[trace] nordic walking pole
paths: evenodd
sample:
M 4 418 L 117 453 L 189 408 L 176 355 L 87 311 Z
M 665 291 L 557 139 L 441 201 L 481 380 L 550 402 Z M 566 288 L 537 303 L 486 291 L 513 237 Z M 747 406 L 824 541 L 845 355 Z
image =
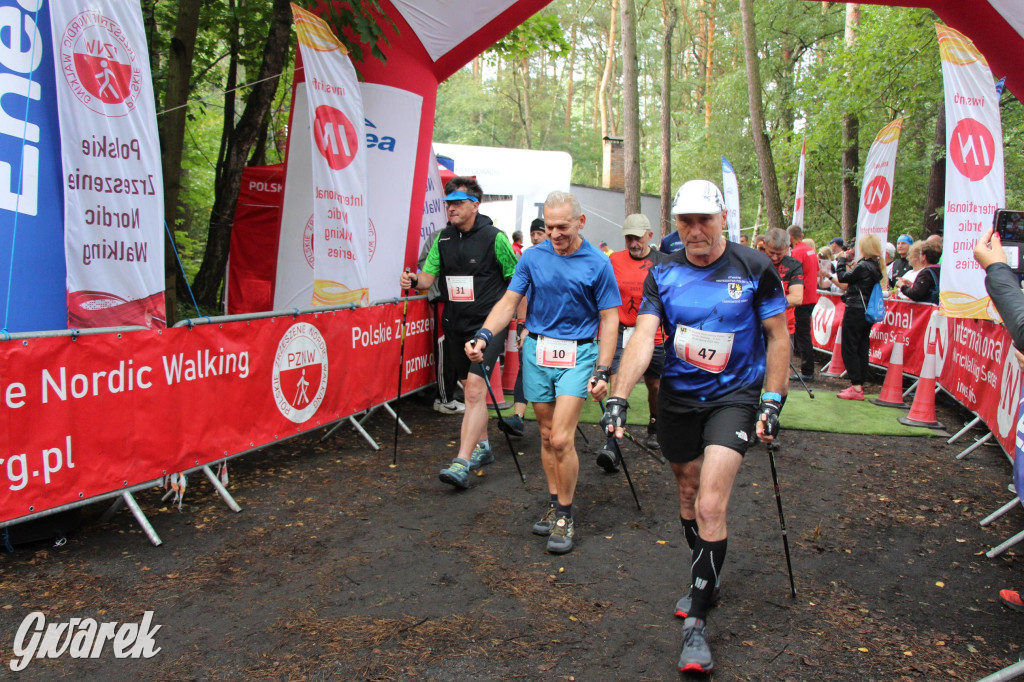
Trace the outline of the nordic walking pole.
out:
M 667 460 L 660 454 L 649 448 L 643 444 L 630 433 L 624 429 L 624 436 L 649 455 L 661 464 L 663 465 L 667 464 Z
M 804 389 L 808 392 L 810 399 L 814 399 L 814 395 L 813 392 L 803 379 L 800 372 L 796 369 L 791 359 L 790 366 L 794 374 L 798 379 L 802 385 Z
M 485 364 L 483 362 L 479 363 L 484 379 L 486 386 L 499 420 L 502 420 L 500 410 L 488 376 Z M 516 467 L 522 482 L 525 483 L 525 477 L 521 469 L 515 448 L 514 448 L 508 433 L 502 429 L 498 429 L 503 432 L 514 461 Z
M 585 435 L 580 425 L 578 423 L 576 429 L 579 434 L 583 439 L 585 443 L 585 444 L 589 446 L 589 440 Z
M 404 374 L 404 355 L 406 336 L 406 325 L 409 295 L 412 290 L 403 290 L 403 294 L 405 294 L 403 308 L 401 327 L 400 360 L 397 396 L 395 402 L 395 424 L 394 437 L 393 458 L 392 467 L 397 467 L 397 449 L 399 434 L 400 422 L 401 393 L 402 381 Z M 411 268 L 406 267 L 404 272 L 408 273 L 411 272 Z
M 612 435 L 608 435 L 608 444 L 612 446 L 620 463 L 622 464 L 623 471 L 637 506 L 638 510 L 642 509 L 627 467 L 625 459 L 622 455 L 616 438 Z M 605 410 L 603 401 L 599 400 L 599 406 L 603 414 Z
M 773 441 L 766 444 L 768 452 L 779 516 L 786 560 L 788 570 L 791 589 L 791 596 L 795 598 L 796 594 L 795 585 L 789 547 L 788 538 L 782 505 L 774 454 L 774 452 L 777 447 Z

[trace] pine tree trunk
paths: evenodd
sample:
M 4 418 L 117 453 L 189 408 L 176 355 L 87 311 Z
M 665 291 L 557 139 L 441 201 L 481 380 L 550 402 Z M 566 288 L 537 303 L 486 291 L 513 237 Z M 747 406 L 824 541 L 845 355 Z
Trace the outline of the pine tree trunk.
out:
M 665 25 L 665 29 L 662 40 L 661 116 L 660 126 L 661 140 L 661 182 L 660 186 L 661 208 L 661 220 L 659 233 L 662 238 L 675 229 L 671 216 L 671 202 L 673 197 L 671 171 L 671 94 L 672 40 L 675 27 L 678 21 L 678 11 L 675 4 L 666 5 L 666 1 L 662 0 L 662 7 Z
M 752 0 L 740 0 L 740 7 L 748 87 L 748 95 L 752 134 L 761 178 L 762 192 L 768 219 L 768 227 L 783 227 L 783 220 L 777 180 L 770 144 L 765 130 L 759 62 L 756 48 L 757 44 L 752 5 Z
M 926 236 L 934 234 L 942 235 L 943 231 L 943 221 L 937 211 L 944 206 L 945 184 L 946 147 L 946 128 L 945 109 L 944 105 L 939 107 L 933 148 L 935 157 L 932 163 L 926 192 L 924 212 L 924 232 Z
M 600 118 L 600 132 L 602 138 L 609 136 L 609 126 L 606 95 L 608 83 L 611 75 L 614 58 L 616 19 L 618 0 L 612 0 L 611 15 L 609 26 L 607 48 L 605 64 L 597 95 L 597 100 Z
M 288 0 L 274 0 L 272 17 L 262 63 L 243 112 L 232 132 L 225 151 L 222 171 L 217 174 L 218 180 L 210 220 L 210 228 L 203 260 L 193 286 L 197 299 L 209 309 L 217 308 L 220 302 L 230 241 L 231 227 L 239 192 L 242 171 L 259 130 L 261 122 L 273 103 L 279 79 L 271 77 L 280 73 L 287 55 L 291 26 L 291 8 Z
M 634 0 L 622 0 L 623 86 L 624 178 L 625 215 L 640 213 L 640 199 L 639 120 L 638 78 L 636 35 L 636 9 Z
M 163 107 L 165 112 L 159 118 L 158 130 L 161 143 L 165 220 L 172 234 L 181 215 L 179 201 L 181 186 L 182 161 L 190 79 L 202 0 L 182 0 L 178 4 L 178 12 L 174 34 L 171 39 L 168 54 Z M 185 282 L 184 275 L 179 280 L 179 265 L 170 236 L 165 231 L 165 296 L 167 323 L 171 327 L 177 320 L 176 304 L 179 282 Z
M 859 144 L 858 140 L 859 120 L 855 114 L 846 114 L 843 119 L 842 187 L 841 210 L 841 228 L 844 241 L 852 240 L 856 233 L 856 225 L 859 202 L 859 192 L 856 185 L 859 166 Z M 847 4 L 846 9 L 845 40 L 846 48 L 852 48 L 856 38 L 856 31 L 860 21 L 860 6 L 856 4 Z

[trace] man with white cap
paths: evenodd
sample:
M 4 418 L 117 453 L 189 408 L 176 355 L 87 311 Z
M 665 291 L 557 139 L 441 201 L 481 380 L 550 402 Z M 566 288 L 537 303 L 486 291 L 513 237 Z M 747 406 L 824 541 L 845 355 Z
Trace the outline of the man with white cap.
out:
M 614 252 L 610 258 L 622 301 L 618 309 L 619 327 L 615 354 L 612 362 L 610 391 L 615 388 L 617 372 L 623 349 L 633 333 L 643 294 L 643 284 L 651 267 L 664 261 L 668 256 L 651 247 L 653 233 L 648 218 L 642 214 L 633 214 L 626 217 L 622 227 L 626 249 Z M 656 449 L 660 447 L 656 434 L 656 411 L 658 390 L 665 357 L 663 345 L 664 336 L 659 329 L 656 337 L 651 361 L 644 373 L 644 379 L 648 392 L 649 417 L 647 446 Z M 598 453 L 597 464 L 609 472 L 617 471 L 617 455 L 606 447 Z M 627 394 L 632 390 L 632 386 L 624 389 Z
M 504 349 L 507 327 L 495 333 L 496 342 L 482 359 L 482 364 L 471 364 L 463 351 L 463 346 L 480 327 L 491 308 L 504 294 L 516 267 L 517 259 L 507 236 L 495 227 L 489 217 L 479 213 L 479 203 L 483 193 L 477 181 L 470 177 L 455 177 L 445 185 L 448 223 L 430 249 L 421 272 L 414 274 L 408 272 L 401 274 L 400 285 L 404 290 L 414 286 L 419 289 L 429 288 L 436 279 L 440 282 L 441 299 L 445 304 L 442 316 L 444 360 L 455 364 L 455 376 L 463 382 L 465 401 L 459 452 L 448 467 L 440 471 L 439 480 L 460 489 L 469 488 L 469 472 L 494 461 L 488 438 L 485 373 L 490 373 Z
M 707 639 L 706 616 L 717 596 L 727 543 L 726 513 L 731 490 L 745 453 L 755 437 L 768 443 L 778 434 L 781 396 L 787 378 L 790 350 L 785 314 L 786 301 L 779 276 L 766 255 L 727 241 L 723 236 L 727 213 L 720 189 L 707 180 L 685 182 L 675 196 L 672 209 L 684 248 L 650 270 L 644 285 L 644 295 L 634 332 L 622 356 L 618 378 L 601 422 L 605 429 L 621 438 L 626 418 L 628 390 L 649 364 L 658 327 L 669 337 L 658 402 L 658 439 L 676 478 L 684 536 L 691 549 L 691 591 L 676 603 L 675 614 L 684 618 L 680 671 L 710 671 L 714 664 Z

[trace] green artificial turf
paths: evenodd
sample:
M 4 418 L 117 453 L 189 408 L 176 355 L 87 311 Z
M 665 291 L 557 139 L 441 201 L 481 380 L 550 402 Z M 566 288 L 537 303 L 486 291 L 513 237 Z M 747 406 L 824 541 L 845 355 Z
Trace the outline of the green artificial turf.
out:
M 812 401 L 806 390 L 790 388 L 790 394 L 781 417 L 783 429 L 866 435 L 919 436 L 937 436 L 943 433 L 932 429 L 904 426 L 896 418 L 907 415 L 908 409 L 889 408 L 875 405 L 867 401 L 851 401 L 838 399 L 836 394 L 813 389 L 815 397 Z M 641 381 L 629 397 L 628 424 L 646 425 L 649 419 L 646 388 Z M 580 423 L 598 423 L 602 411 L 596 402 L 588 400 L 585 404 L 580 419 Z M 526 419 L 535 420 L 532 406 L 527 406 Z M 512 410 L 502 410 L 503 416 L 511 416 Z

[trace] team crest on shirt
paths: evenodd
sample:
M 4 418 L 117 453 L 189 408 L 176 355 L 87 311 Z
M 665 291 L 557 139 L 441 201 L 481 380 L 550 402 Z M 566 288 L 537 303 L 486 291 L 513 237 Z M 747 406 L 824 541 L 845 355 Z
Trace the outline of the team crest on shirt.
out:
M 728 293 L 731 299 L 739 299 L 742 294 L 742 285 L 739 283 L 728 283 Z

